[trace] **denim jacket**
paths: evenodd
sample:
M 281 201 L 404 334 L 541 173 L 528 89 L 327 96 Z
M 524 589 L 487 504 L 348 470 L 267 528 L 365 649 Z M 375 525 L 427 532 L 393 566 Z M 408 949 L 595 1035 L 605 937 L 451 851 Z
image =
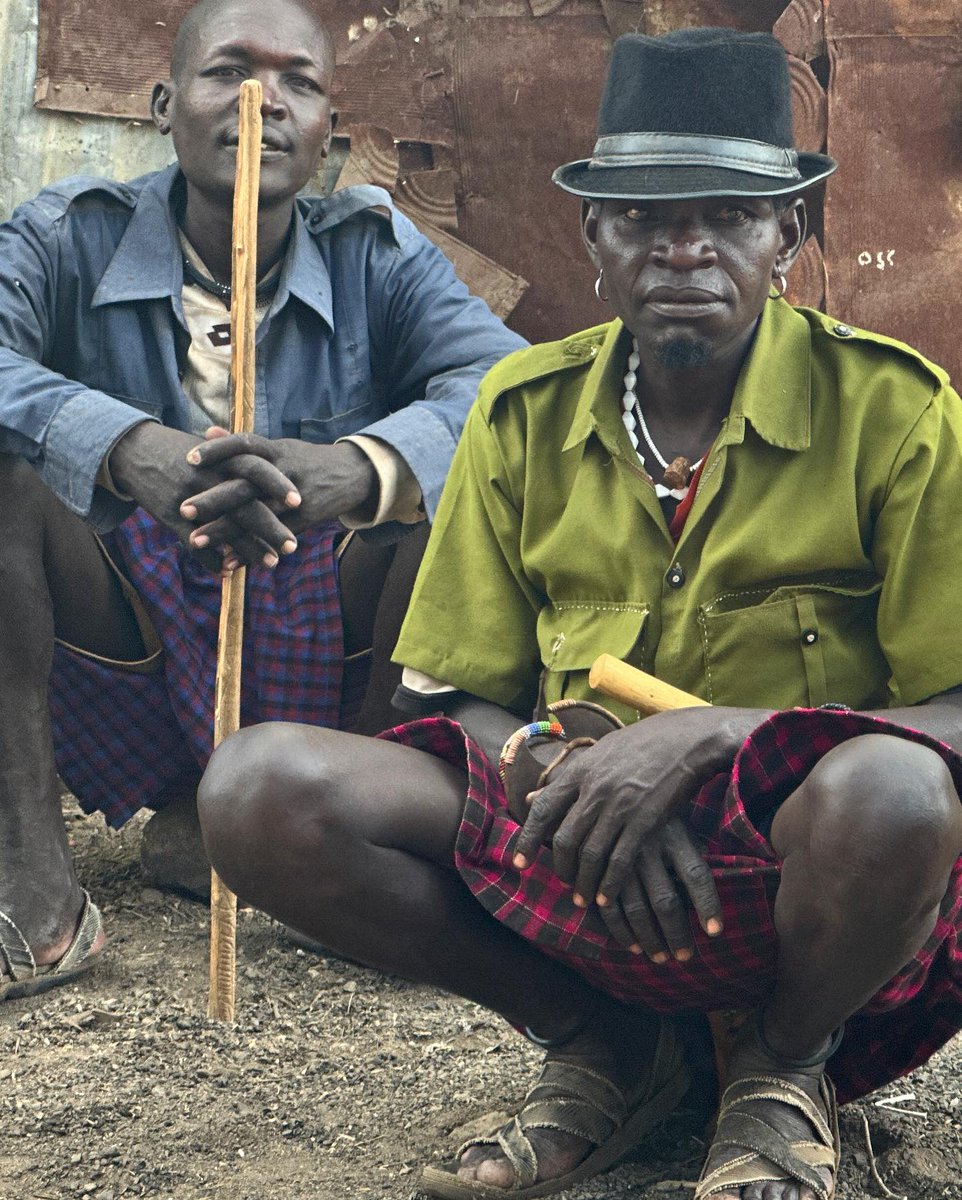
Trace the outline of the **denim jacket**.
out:
M 172 199 L 181 179 L 177 165 L 127 183 L 77 176 L 47 187 L 0 226 L 0 450 L 27 458 L 60 500 L 102 532 L 126 517 L 132 506 L 95 485 L 98 469 L 117 439 L 146 416 L 178 429 L 190 429 L 188 403 L 181 384 L 189 339 L 181 303 L 182 265 Z M 347 188 L 328 199 L 298 197 L 292 235 L 276 295 L 257 332 L 255 431 L 267 437 L 293 437 L 323 444 L 358 431 L 384 440 L 408 462 L 421 487 L 428 515 L 432 516 L 466 415 L 487 368 L 526 343 L 510 331 L 457 279 L 449 262 L 392 204 L 384 190 L 368 186 Z

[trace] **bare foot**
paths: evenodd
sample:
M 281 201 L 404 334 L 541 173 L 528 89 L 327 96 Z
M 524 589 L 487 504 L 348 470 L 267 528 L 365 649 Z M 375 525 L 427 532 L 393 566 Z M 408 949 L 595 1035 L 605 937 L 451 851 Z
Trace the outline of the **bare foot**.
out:
M 753 1035 L 747 1035 L 733 1048 L 725 1087 L 749 1076 L 774 1076 L 801 1089 L 813 1100 L 818 1110 L 827 1121 L 828 1117 L 819 1089 L 819 1082 L 824 1070 L 821 1066 L 800 1071 L 786 1072 L 777 1059 L 772 1059 L 758 1044 Z M 738 1105 L 738 1111 L 759 1118 L 776 1129 L 789 1141 L 820 1141 L 812 1125 L 798 1109 L 779 1101 L 757 1100 Z M 709 1193 L 710 1200 L 819 1200 L 818 1194 L 810 1187 L 798 1181 L 785 1179 L 750 1184 L 733 1190 L 725 1189 Z M 705 1174 L 740 1156 L 744 1152 L 729 1146 L 709 1149 Z M 833 1191 L 833 1173 L 821 1166 L 818 1171 L 830 1196 Z M 772 1164 L 774 1175 L 785 1174 Z
M 592 1070 L 609 1080 L 624 1093 L 629 1105 L 649 1087 L 649 1069 L 655 1053 L 660 1025 L 659 1018 L 650 1013 L 611 1002 L 592 1025 L 560 1048 L 549 1053 L 548 1060 L 574 1064 Z M 566 1174 L 582 1162 L 594 1146 L 593 1142 L 562 1131 L 533 1128 L 526 1132 L 537 1157 L 537 1182 L 552 1180 Z M 515 1170 L 498 1146 L 485 1145 L 468 1148 L 461 1156 L 457 1173 L 459 1177 L 493 1187 L 509 1189 L 517 1183 Z

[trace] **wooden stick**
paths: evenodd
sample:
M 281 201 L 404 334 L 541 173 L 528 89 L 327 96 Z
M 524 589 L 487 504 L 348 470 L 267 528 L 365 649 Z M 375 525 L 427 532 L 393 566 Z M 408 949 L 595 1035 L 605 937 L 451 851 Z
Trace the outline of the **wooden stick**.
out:
M 697 706 L 708 706 L 709 702 L 675 687 L 608 654 L 602 654 L 594 662 L 589 673 L 589 686 L 598 691 L 647 715 L 673 709 Z
M 257 222 L 262 126 L 262 87 L 256 80 L 247 80 L 240 87 L 239 135 L 233 211 L 231 327 L 232 433 L 253 431 L 255 386 L 255 299 L 257 252 Z M 218 638 L 214 725 L 214 746 L 239 729 L 246 568 L 240 567 L 224 579 Z M 234 1020 L 236 969 L 236 897 L 212 870 L 210 979 L 208 1016 L 225 1021 Z

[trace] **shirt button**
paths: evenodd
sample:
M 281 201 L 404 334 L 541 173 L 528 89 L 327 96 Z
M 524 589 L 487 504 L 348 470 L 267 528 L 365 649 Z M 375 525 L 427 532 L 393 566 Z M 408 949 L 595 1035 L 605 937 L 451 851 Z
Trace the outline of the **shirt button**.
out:
M 819 636 L 817 630 L 811 629 L 807 629 L 802 632 L 801 639 L 804 645 L 810 646 L 815 644 L 818 640 Z
M 833 329 L 837 336 L 844 338 L 848 338 L 854 336 L 852 328 L 844 324 L 839 323 L 834 325 Z
M 674 564 L 670 569 L 667 575 L 667 582 L 670 587 L 674 589 L 678 589 L 682 587 L 686 578 L 685 572 L 679 564 Z

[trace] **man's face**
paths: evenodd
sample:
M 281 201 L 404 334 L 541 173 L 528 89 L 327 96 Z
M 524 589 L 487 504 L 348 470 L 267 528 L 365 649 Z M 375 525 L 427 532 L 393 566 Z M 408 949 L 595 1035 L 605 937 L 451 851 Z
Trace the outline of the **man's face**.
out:
M 596 265 L 602 268 L 611 307 L 643 345 L 650 347 L 657 360 L 667 367 L 694 366 L 740 354 L 747 346 L 771 288 L 773 267 L 791 262 L 801 236 L 800 201 L 777 213 L 770 198 L 729 197 L 688 200 L 607 200 L 593 204 L 585 220 L 585 239 Z
M 298 6 L 283 0 L 268 5 L 261 0 L 227 0 L 203 20 L 191 39 L 176 78 L 155 90 L 154 118 L 162 132 L 171 132 L 180 166 L 192 188 L 228 206 L 233 196 L 238 135 L 238 99 L 241 82 L 256 78 L 263 87 L 260 198 L 262 205 L 289 199 L 306 184 L 329 149 L 332 126 L 330 92 L 334 63 L 330 45 L 318 23 Z

